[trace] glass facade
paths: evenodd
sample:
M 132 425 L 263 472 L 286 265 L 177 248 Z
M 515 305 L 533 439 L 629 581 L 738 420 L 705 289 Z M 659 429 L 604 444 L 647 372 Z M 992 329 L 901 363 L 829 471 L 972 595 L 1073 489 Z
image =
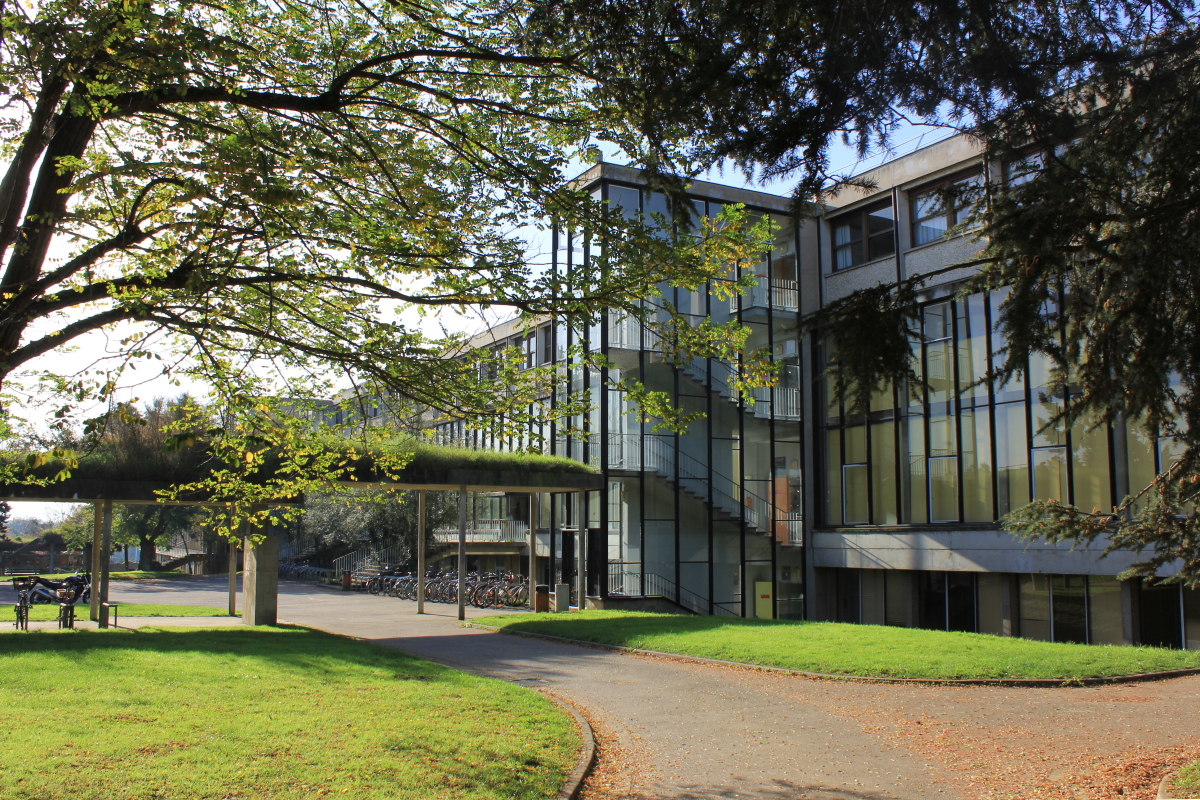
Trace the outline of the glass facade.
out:
M 796 228 L 791 218 L 775 213 L 771 221 L 779 228 L 772 244 L 756 262 L 732 265 L 726 281 L 752 275 L 756 284 L 747 294 L 723 298 L 713 284 L 693 291 L 662 285 L 662 299 L 690 320 L 736 321 L 749 330 L 748 349 L 765 349 L 779 365 L 776 386 L 753 390 L 748 397 L 736 390 L 730 364 L 698 358 L 679 369 L 664 360 L 652 331 L 637 320 L 611 312 L 592 324 L 556 324 L 517 334 L 535 365 L 547 357 L 561 376 L 554 394 L 542 401 L 550 406 L 584 398 L 590 412 L 547 426 L 542 450 L 593 464 L 606 474 L 606 497 L 588 501 L 589 537 L 605 543 L 589 556 L 587 569 L 598 597 L 663 596 L 703 614 L 803 618 L 804 610 L 803 494 L 801 428 L 802 382 L 797 319 L 800 307 Z M 591 187 L 595 199 L 627 218 L 669 226 L 670 210 L 664 195 L 617 182 L 602 181 Z M 654 429 L 658 420 L 640 421 L 618 383 L 627 377 L 669 397 L 683 411 L 703 414 L 683 435 Z M 549 516 L 556 554 L 553 579 L 569 579 L 574 514 L 563 497 Z M 553 270 L 586 270 L 595 245 L 564 229 L 553 230 Z M 697 195 L 692 201 L 695 214 L 716 216 L 722 204 Z M 610 364 L 601 370 L 580 365 L 581 353 L 601 352 Z M 481 446 L 481 433 L 459 428 L 470 446 Z M 752 214 L 773 214 L 765 209 L 749 209 Z
M 1153 441 L 1141 426 L 1130 421 L 1117 427 L 1083 417 L 1068 427 L 1057 417 L 1071 400 L 1051 393 L 1049 365 L 1041 358 L 1031 359 L 1023 376 L 1000 386 L 988 380 L 989 367 L 1000 362 L 1004 336 L 993 323 L 1002 294 L 979 294 L 929 303 L 922 308 L 922 340 L 911 345 L 926 386 L 899 386 L 874 396 L 867 414 L 853 415 L 833 396 L 827 379 L 821 381 L 817 407 L 822 410 L 820 486 L 822 526 L 966 524 L 991 522 L 1034 499 L 1055 499 L 1088 510 L 1109 510 L 1131 492 L 1136 492 L 1173 461 L 1170 440 Z M 1112 447 L 1113 436 L 1123 437 L 1124 448 Z M 1114 454 L 1123 450 L 1125 455 L 1118 464 Z
M 664 597 L 701 614 L 787 618 L 820 618 L 1101 644 L 1141 641 L 1200 647 L 1200 604 L 1190 592 L 1124 584 L 1109 576 L 1016 572 L 975 572 L 820 567 L 810 534 L 844 535 L 845 529 L 887 528 L 891 537 L 960 529 L 996 530 L 999 518 L 1035 499 L 1053 498 L 1086 509 L 1108 509 L 1147 484 L 1175 457 L 1175 442 L 1151 437 L 1135 419 L 1106 423 L 1084 418 L 1067 425 L 1055 418 L 1073 401 L 1072 391 L 1054 391 L 1049 363 L 1035 358 L 1004 384 L 990 377 L 1004 359 L 1005 332 L 998 324 L 1004 290 L 962 296 L 932 289 L 920 312 L 920 337 L 910 344 L 922 383 L 887 387 L 873 396 L 866 411 L 854 413 L 833 395 L 820 367 L 841 355 L 798 334 L 801 312 L 820 308 L 839 270 L 894 254 L 898 224 L 925 257 L 968 239 L 945 240 L 944 233 L 968 217 L 986 171 L 960 172 L 907 193 L 891 191 L 901 213 L 899 223 L 890 199 L 818 222 L 815 237 L 801 240 L 796 224 L 778 212 L 787 204 L 749 209 L 753 214 L 772 215 L 779 229 L 773 244 L 752 263 L 733 264 L 727 277 L 691 291 L 662 284 L 662 299 L 690 321 L 737 322 L 749 330 L 748 348 L 765 348 L 779 366 L 777 385 L 742 395 L 734 388 L 730 364 L 697 358 L 679 368 L 665 361 L 654 333 L 637 320 L 611 312 L 591 321 L 566 320 L 513 332 L 499 346 L 517 346 L 526 367 L 551 365 L 559 379 L 533 409 L 584 399 L 588 411 L 537 426 L 507 442 L 458 421 L 441 426 L 445 438 L 476 447 L 529 447 L 591 463 L 605 475 L 605 489 L 580 501 L 572 495 L 548 500 L 539 518 L 550 556 L 537 566 L 546 582 L 573 581 L 579 527 L 587 527 L 588 591 L 601 598 Z M 615 214 L 653 222 L 671 236 L 671 210 L 664 195 L 611 177 L 603 169 L 588 191 Z M 682 435 L 655 429 L 656 420 L 640 421 L 619 383 L 628 377 L 669 398 L 681 411 L 701 414 Z M 558 227 L 552 233 L 553 270 L 585 274 L 600 244 Z M 753 276 L 754 288 L 730 299 L 714 291 L 721 280 Z M 695 214 L 714 216 L 724 201 L 699 194 L 690 197 Z M 586 352 L 605 355 L 602 369 L 582 363 Z M 802 297 L 804 280 L 816 281 L 821 290 Z M 1004 176 L 1018 183 L 1026 173 L 1009 169 Z

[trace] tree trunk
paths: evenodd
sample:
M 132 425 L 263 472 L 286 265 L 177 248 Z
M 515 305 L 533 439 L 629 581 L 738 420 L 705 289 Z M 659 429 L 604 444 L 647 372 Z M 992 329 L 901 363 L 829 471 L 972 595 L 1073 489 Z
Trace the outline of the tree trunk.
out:
M 166 523 L 167 517 L 165 509 L 156 509 L 157 518 L 152 529 L 143 528 L 139 535 L 139 543 L 141 550 L 139 557 L 139 570 L 153 570 L 157 568 L 156 551 L 156 542 L 160 538 Z

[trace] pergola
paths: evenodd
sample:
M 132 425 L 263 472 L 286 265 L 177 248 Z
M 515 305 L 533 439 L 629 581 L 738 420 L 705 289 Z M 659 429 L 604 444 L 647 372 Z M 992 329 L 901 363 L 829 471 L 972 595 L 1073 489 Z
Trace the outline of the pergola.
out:
M 538 496 L 548 493 L 582 493 L 602 488 L 603 478 L 583 467 L 571 469 L 550 465 L 536 469 L 499 465 L 495 467 L 411 466 L 392 477 L 375 476 L 368 467 L 357 471 L 363 479 L 344 483 L 355 486 L 378 486 L 418 492 L 418 613 L 424 613 L 425 553 L 425 491 L 459 491 L 458 578 L 458 618 L 465 619 L 467 492 L 529 493 L 531 501 L 529 536 L 531 605 L 534 592 L 533 556 L 536 551 Z M 113 504 L 143 504 L 166 503 L 223 507 L 229 503 L 200 497 L 163 501 L 160 492 L 169 488 L 170 483 L 141 480 L 124 480 L 118 476 L 74 478 L 44 486 L 12 484 L 0 485 L 0 499 L 23 501 L 90 503 L 96 508 L 92 556 L 91 618 L 106 628 Z M 248 530 L 245 545 L 243 592 L 243 621 L 250 625 L 271 625 L 277 623 L 279 547 L 278 537 L 266 533 L 255 543 L 252 536 L 258 532 Z M 578 561 L 578 596 L 583 600 L 586 585 L 585 526 L 581 524 L 576 552 Z M 236 584 L 236 550 L 231 550 L 230 581 L 230 614 L 235 612 Z M 269 504 L 273 507 L 300 504 L 296 499 Z

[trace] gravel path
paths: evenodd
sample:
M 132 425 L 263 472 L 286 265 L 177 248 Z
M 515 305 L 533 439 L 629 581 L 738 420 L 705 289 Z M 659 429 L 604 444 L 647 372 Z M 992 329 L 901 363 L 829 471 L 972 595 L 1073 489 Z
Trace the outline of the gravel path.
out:
M 430 615 L 415 615 L 415 603 L 288 584 L 281 585 L 280 619 L 351 635 L 467 669 L 542 688 L 580 706 L 596 729 L 601 759 L 584 795 L 589 798 L 636 797 L 656 800 L 702 798 L 755 798 L 787 800 L 906 800 L 910 798 L 1015 799 L 1150 798 L 1162 770 L 1200 756 L 1200 676 L 1150 683 L 1086 689 L 1017 689 L 998 687 L 915 687 L 816 680 L 622 654 L 459 627 L 452 607 L 429 603 Z M 113 583 L 113 600 L 224 606 L 224 579 Z M 471 609 L 471 618 L 494 614 Z

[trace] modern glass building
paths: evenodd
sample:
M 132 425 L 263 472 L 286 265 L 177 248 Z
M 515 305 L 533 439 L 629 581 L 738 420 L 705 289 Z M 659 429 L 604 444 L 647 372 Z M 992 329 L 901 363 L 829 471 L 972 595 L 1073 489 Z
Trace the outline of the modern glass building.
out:
M 765 347 L 781 365 L 778 384 L 745 401 L 730 389 L 728 365 L 700 359 L 679 370 L 664 361 L 651 335 L 636 321 L 612 315 L 586 328 L 546 323 L 531 331 L 510 322 L 476 337 L 477 347 L 520 346 L 530 365 L 553 363 L 562 375 L 546 406 L 584 395 L 593 411 L 569 426 L 586 433 L 580 438 L 549 426 L 539 432 L 550 452 L 595 464 L 606 477 L 606 491 L 591 494 L 580 509 L 575 496 L 559 496 L 540 509 L 538 578 L 571 583 L 580 521 L 587 527 L 587 592 L 590 604 L 605 607 L 661 601 L 703 614 L 818 619 L 986 632 L 1060 641 L 1157 644 L 1200 649 L 1200 592 L 1114 579 L 1136 556 L 1099 557 L 1102 545 L 1076 549 L 1018 540 L 998 527 L 999 516 L 1035 498 L 1058 498 L 1086 508 L 1108 508 L 1171 463 L 1174 442 L 1150 439 L 1136 423 L 1046 428 L 1046 421 L 1071 398 L 1047 393 L 1047 365 L 1031 362 L 1023 378 L 999 386 L 985 380 L 1004 342 L 996 324 L 999 293 L 957 296 L 972 268 L 945 269 L 971 260 L 981 242 L 960 227 L 985 180 L 1019 182 L 1036 175 L 1036 157 L 1014 165 L 984 163 L 971 141 L 954 137 L 867 172 L 876 189 L 844 191 L 819 218 L 794 222 L 782 197 L 697 181 L 689 190 L 697 212 L 712 215 L 722 203 L 743 203 L 754 213 L 774 215 L 779 231 L 773 247 L 758 263 L 737 266 L 758 281 L 752 293 L 724 301 L 711 291 L 685 292 L 663 286 L 664 297 L 686 314 L 721 322 L 734 318 L 751 330 L 750 347 Z M 928 273 L 922 316 L 924 340 L 912 342 L 927 387 L 918 393 L 900 385 L 874 397 L 867 414 L 852 415 L 833 398 L 821 375 L 828 359 L 854 356 L 830 352 L 798 333 L 797 318 L 860 288 Z M 625 213 L 667 214 L 665 198 L 641 186 L 637 170 L 601 163 L 578 178 L 594 197 Z M 683 435 L 665 434 L 638 420 L 624 394 L 611 385 L 628 376 L 670 396 L 682 410 L 704 412 Z M 569 230 L 553 231 L 554 269 L 587 269 L 590 244 Z M 458 421 L 442 425 L 442 436 L 481 447 L 509 447 Z M 586 369 L 570 356 L 573 346 L 606 354 L 612 368 Z M 505 514 L 528 522 L 528 501 L 513 497 Z

